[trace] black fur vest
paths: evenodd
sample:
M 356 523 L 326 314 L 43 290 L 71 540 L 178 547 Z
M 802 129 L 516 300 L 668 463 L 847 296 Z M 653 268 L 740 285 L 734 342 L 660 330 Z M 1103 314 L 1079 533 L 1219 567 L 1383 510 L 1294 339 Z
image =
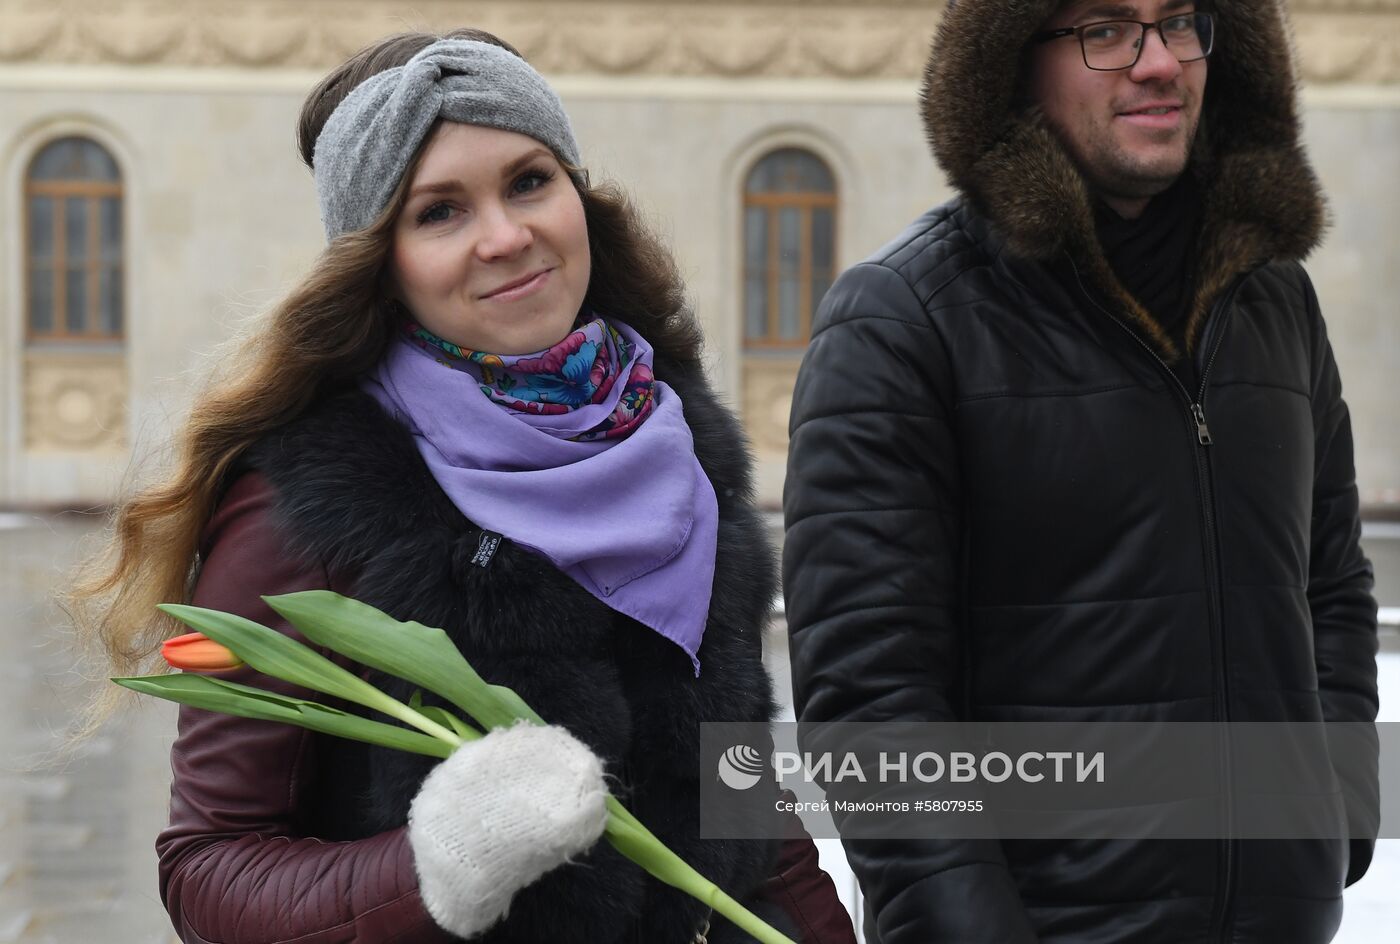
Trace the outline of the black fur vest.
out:
M 398 617 L 444 628 L 485 679 L 511 686 L 549 722 L 564 725 L 605 760 L 617 796 L 671 848 L 730 893 L 742 899 L 766 877 L 776 843 L 698 840 L 698 743 L 700 722 L 769 720 L 774 710 L 769 681 L 761 662 L 761 638 L 775 589 L 773 556 L 753 506 L 746 442 L 733 416 L 717 402 L 699 369 L 657 359 L 656 374 L 680 395 L 699 459 L 716 490 L 720 512 L 716 575 L 697 679 L 683 650 L 654 631 L 610 609 L 538 555 L 504 540 L 486 566 L 477 561 L 480 532 L 443 494 L 420 458 L 409 434 L 358 389 L 339 392 L 249 450 L 245 464 L 265 474 L 278 491 L 277 510 L 294 553 L 321 562 L 336 588 Z M 602 842 L 588 857 L 554 871 L 515 898 L 509 917 L 483 939 L 494 942 L 686 942 L 707 916 L 703 905 L 655 881 Z M 308 811 L 309 834 L 348 840 L 404 825 L 415 789 L 434 763 L 431 758 L 321 738 L 316 766 L 321 809 Z M 369 674 L 370 680 L 405 700 L 412 688 L 400 680 Z M 748 940 L 726 922 L 716 920 L 710 941 Z

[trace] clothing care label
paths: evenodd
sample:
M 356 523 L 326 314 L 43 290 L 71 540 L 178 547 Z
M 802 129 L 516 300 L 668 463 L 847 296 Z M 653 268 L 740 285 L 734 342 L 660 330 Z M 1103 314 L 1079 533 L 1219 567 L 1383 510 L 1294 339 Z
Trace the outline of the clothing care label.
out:
M 485 568 L 489 566 L 497 551 L 502 540 L 502 535 L 488 531 L 482 531 L 479 537 L 478 547 L 470 562 L 479 567 Z

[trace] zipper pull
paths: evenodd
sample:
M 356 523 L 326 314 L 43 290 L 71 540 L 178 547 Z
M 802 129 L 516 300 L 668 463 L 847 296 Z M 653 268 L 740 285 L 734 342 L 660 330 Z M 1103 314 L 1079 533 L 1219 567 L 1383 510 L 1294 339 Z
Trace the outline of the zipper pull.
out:
M 1192 403 L 1191 409 L 1197 428 L 1197 433 L 1200 444 L 1208 446 L 1213 443 L 1212 438 L 1207 425 L 1203 409 L 1201 405 Z

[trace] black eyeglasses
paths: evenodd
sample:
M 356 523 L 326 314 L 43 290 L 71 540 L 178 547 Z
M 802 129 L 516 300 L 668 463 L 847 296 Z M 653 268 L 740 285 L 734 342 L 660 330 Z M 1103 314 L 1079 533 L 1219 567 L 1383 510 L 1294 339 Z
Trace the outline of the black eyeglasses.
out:
M 1032 35 L 1032 40 L 1041 43 L 1073 35 L 1079 38 L 1085 66 L 1094 71 L 1116 71 L 1133 67 L 1139 60 L 1149 28 L 1155 28 L 1167 50 L 1183 63 L 1204 59 L 1212 52 L 1214 37 L 1213 17 L 1210 13 L 1195 12 L 1169 16 L 1154 23 L 1128 20 L 1099 21 L 1079 26 L 1038 32 Z

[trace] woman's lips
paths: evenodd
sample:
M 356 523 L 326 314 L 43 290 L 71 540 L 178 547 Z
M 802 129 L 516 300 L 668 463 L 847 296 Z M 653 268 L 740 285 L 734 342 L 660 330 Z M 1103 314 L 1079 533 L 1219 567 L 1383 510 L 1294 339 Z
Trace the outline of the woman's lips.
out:
M 482 300 L 503 301 L 512 301 L 529 295 L 536 291 L 544 285 L 553 270 L 545 269 L 520 281 L 515 282 L 482 296 Z

